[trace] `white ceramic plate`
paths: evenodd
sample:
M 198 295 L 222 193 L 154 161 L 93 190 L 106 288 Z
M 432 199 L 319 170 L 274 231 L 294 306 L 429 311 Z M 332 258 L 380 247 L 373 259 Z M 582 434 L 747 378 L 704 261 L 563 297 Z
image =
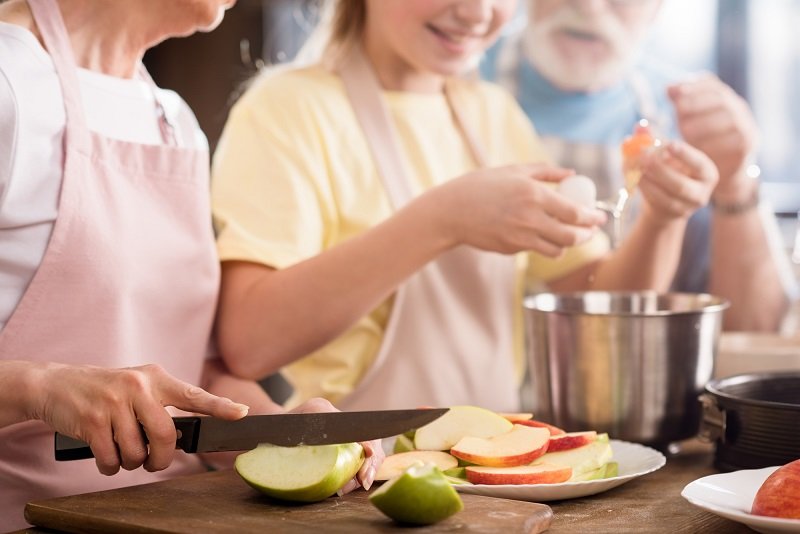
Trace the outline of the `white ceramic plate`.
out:
M 768 476 L 779 467 L 775 466 L 756 470 L 742 470 L 729 473 L 717 474 L 704 477 L 690 483 L 684 488 L 681 494 L 687 501 L 707 511 L 732 520 L 740 522 L 759 532 L 766 533 L 800 533 L 800 520 L 773 518 L 753 515 L 749 513 L 756 493 Z
M 569 482 L 553 484 L 507 485 L 458 485 L 454 486 L 459 492 L 495 497 L 536 502 L 541 502 L 575 498 L 587 496 L 603 492 L 623 484 L 640 476 L 656 471 L 665 464 L 665 458 L 660 452 L 642 445 L 616 440 L 610 440 L 613 452 L 613 460 L 619 463 L 619 475 L 612 478 L 579 482 Z

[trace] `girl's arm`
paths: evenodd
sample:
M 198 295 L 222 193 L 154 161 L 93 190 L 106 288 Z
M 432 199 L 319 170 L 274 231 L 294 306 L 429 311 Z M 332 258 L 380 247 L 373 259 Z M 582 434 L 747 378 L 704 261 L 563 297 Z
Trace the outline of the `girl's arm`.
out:
M 461 244 L 504 253 L 532 250 L 552 256 L 589 237 L 594 227 L 605 221 L 602 213 L 581 207 L 560 196 L 539 180 L 559 180 L 568 173 L 531 165 L 479 171 L 457 178 L 418 197 L 381 224 L 312 258 L 282 270 L 245 262 L 224 262 L 218 329 L 218 339 L 223 359 L 234 374 L 249 378 L 264 377 L 332 340 L 381 303 L 407 278 L 446 250 Z

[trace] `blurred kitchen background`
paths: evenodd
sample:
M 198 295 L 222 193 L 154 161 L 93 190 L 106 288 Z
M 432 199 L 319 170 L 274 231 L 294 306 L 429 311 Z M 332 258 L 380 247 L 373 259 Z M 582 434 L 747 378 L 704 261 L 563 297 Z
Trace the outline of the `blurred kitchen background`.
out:
M 663 7 L 645 52 L 687 71 L 704 70 L 713 71 L 750 102 L 762 132 L 757 163 L 761 170 L 762 193 L 778 214 L 787 248 L 794 248 L 800 205 L 800 40 L 796 33 L 800 25 L 800 0 L 663 0 Z M 228 110 L 245 83 L 262 66 L 291 60 L 314 25 L 322 0 L 240 0 L 227 14 L 221 26 L 213 32 L 165 42 L 148 53 L 144 60 L 159 85 L 177 90 L 195 111 L 213 150 L 221 132 Z M 522 11 L 511 26 L 525 23 Z M 800 265 L 800 245 L 795 255 L 795 262 Z
M 701 69 L 713 71 L 751 102 L 762 131 L 762 143 L 757 163 L 761 168 L 765 195 L 783 219 L 796 219 L 800 204 L 800 41 L 796 33 L 800 25 L 800 0 L 665 0 L 658 23 L 648 46 L 647 53 L 665 59 L 676 66 L 690 70 Z M 160 85 L 177 90 L 195 111 L 213 149 L 221 131 L 229 107 L 244 82 L 262 65 L 290 60 L 313 27 L 320 0 L 239 0 L 216 31 L 187 38 L 170 40 L 152 50 L 144 59 Z
M 800 207 L 800 38 L 796 35 L 800 24 L 800 0 L 663 0 L 664 5 L 645 52 L 686 70 L 708 70 L 716 73 L 751 103 L 762 133 L 757 163 L 761 170 L 762 193 L 778 214 L 787 249 L 794 252 L 796 272 L 800 275 L 800 245 L 798 214 Z M 228 12 L 222 25 L 212 33 L 167 41 L 149 52 L 144 61 L 159 84 L 177 90 L 195 111 L 213 150 L 221 132 L 228 110 L 245 83 L 262 66 L 291 60 L 313 26 L 322 0 L 238 0 L 237 5 Z M 752 346 L 764 347 L 771 343 L 777 356 L 789 356 L 800 361 L 794 339 L 742 338 L 733 335 L 724 338 L 722 350 L 730 352 L 729 372 L 744 370 L 753 357 Z M 283 385 L 280 377 L 271 377 L 267 388 L 281 401 Z M 797 335 L 800 322 L 799 304 L 787 332 Z M 775 361 L 777 366 L 786 366 L 784 359 Z M 516 23 L 525 23 L 522 12 Z

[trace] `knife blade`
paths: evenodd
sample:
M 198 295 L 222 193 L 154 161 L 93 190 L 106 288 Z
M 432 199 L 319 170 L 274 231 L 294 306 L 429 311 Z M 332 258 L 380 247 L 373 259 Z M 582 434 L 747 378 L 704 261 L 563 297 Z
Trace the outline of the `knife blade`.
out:
M 207 416 L 173 417 L 178 437 L 175 447 L 191 453 L 251 450 L 261 443 L 269 443 L 282 446 L 315 445 L 356 442 L 393 436 L 422 426 L 436 419 L 447 412 L 447 408 L 365 411 L 355 412 L 291 413 L 247 416 L 234 422 Z M 93 454 L 88 444 L 60 433 L 55 433 L 55 460 L 64 461 L 92 458 Z

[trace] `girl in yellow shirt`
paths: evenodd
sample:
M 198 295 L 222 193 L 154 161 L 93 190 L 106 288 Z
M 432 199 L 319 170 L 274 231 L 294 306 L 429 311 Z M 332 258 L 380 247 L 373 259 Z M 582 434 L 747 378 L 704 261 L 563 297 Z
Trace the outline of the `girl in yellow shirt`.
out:
M 570 172 L 548 166 L 534 131 L 512 98 L 493 85 L 457 77 L 473 68 L 515 8 L 512 0 L 344 0 L 325 3 L 330 15 L 311 42 L 328 32 L 321 58 L 307 66 L 273 70 L 261 75 L 233 109 L 215 157 L 212 196 L 223 274 L 218 330 L 220 347 L 230 370 L 246 377 L 261 377 L 281 369 L 296 391 L 289 404 L 322 395 L 344 409 L 398 408 L 431 405 L 476 404 L 503 411 L 520 410 L 518 388 L 523 367 L 521 305 L 523 274 L 556 290 L 667 288 L 675 268 L 687 216 L 707 202 L 717 174 L 711 161 L 682 142 L 670 144 L 648 159 L 641 187 L 646 206 L 627 240 L 611 255 L 596 227 L 604 222 L 604 214 L 569 201 L 551 187 Z

